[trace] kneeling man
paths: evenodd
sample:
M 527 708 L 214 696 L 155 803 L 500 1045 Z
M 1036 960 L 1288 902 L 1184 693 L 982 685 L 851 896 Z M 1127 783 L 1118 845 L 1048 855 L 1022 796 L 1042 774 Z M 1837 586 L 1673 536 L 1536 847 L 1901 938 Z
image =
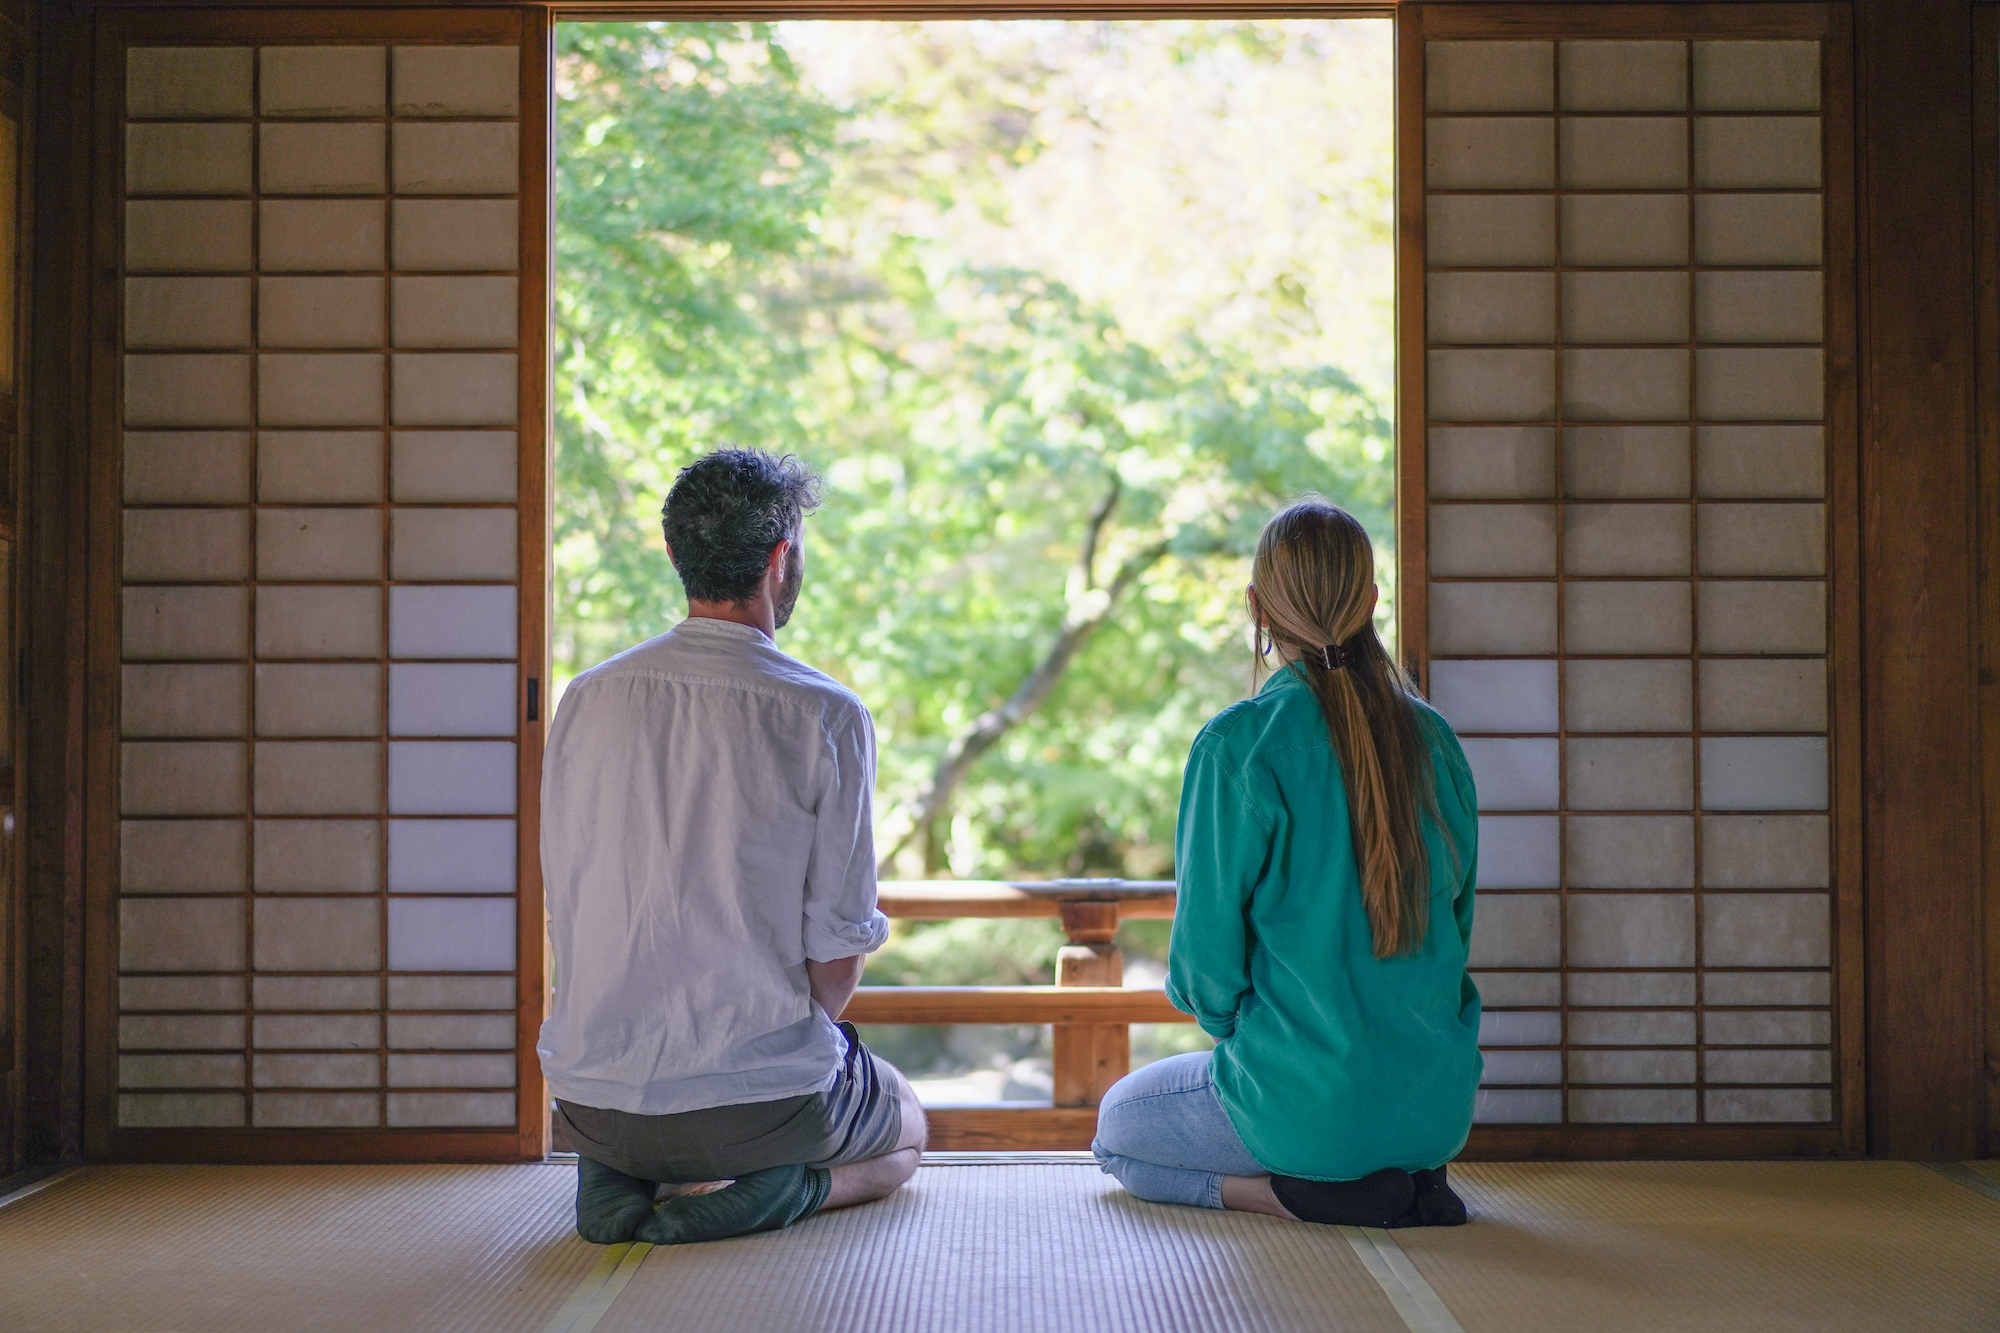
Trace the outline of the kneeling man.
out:
M 580 1154 L 577 1229 L 590 1242 L 685 1243 L 778 1228 L 817 1212 L 885 1197 L 914 1173 L 925 1141 L 925 1119 L 907 1082 L 837 1020 L 888 927 L 877 907 L 871 817 L 875 756 L 871 716 L 853 693 L 775 647 L 803 582 L 803 517 L 818 504 L 818 479 L 795 458 L 724 449 L 683 468 L 663 508 L 668 551 L 688 593 L 689 617 L 675 628 L 578 676 L 566 692 L 547 741 L 542 792 L 542 856 L 552 931 L 555 999 L 537 1048 L 565 1130 Z M 662 1186 L 709 1184 L 656 1204 Z

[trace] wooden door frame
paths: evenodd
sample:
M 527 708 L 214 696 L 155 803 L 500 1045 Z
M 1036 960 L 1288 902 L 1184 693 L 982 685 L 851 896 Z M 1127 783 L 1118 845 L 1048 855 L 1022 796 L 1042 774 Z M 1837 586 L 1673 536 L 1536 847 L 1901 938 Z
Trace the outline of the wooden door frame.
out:
M 2000 1139 L 2000 1074 L 1989 1100 L 1984 1054 L 2000 1055 L 2000 909 L 1981 911 L 2000 889 L 2000 693 L 1978 676 L 1977 649 L 2000 657 L 2000 524 L 1977 522 L 1976 505 L 2000 473 L 1991 180 L 1980 181 L 1980 237 L 1972 236 L 1975 165 L 1991 167 L 1991 80 L 1980 77 L 1981 119 L 1975 120 L 1972 64 L 1990 71 L 1993 18 L 1982 8 L 1976 49 L 1970 0 L 1858 0 L 1828 10 L 1853 15 L 1857 361 L 1853 378 L 1861 428 L 1855 443 L 1859 687 L 1841 700 L 1861 730 L 1859 824 L 1868 1088 L 1866 1141 L 1840 1147 L 1888 1157 L 1976 1156 Z M 92 27 L 100 16 L 140 11 L 172 33 L 203 18 L 159 0 L 112 6 L 84 3 L 37 23 L 33 118 L 43 128 L 29 181 L 33 280 L 23 304 L 38 312 L 22 352 L 29 412 L 23 481 L 26 656 L 23 777 L 32 800 L 23 811 L 27 1004 L 24 1014 L 24 1157 L 38 1161 L 81 1153 L 86 767 L 101 760 L 102 718 L 85 716 L 82 570 L 88 557 L 84 478 L 88 331 L 81 313 L 92 273 L 81 222 L 89 210 Z M 546 35 L 554 18 L 949 17 L 1242 15 L 1424 18 L 1420 4 L 997 4 L 787 0 L 685 4 L 581 0 L 512 10 Z M 1668 2 L 1645 8 L 1742 22 L 1760 5 Z M 1559 10 L 1580 25 L 1630 7 L 1571 0 Z M 450 8 L 397 15 L 413 24 L 448 20 Z M 1500 25 L 1521 6 L 1479 4 Z M 1975 592 L 1965 574 L 1978 556 L 1987 574 Z M 1985 331 L 1974 384 L 1974 317 Z M 394 1 L 353 10 L 389 19 Z M 253 0 L 225 0 L 207 12 L 247 7 Z M 291 6 L 260 0 L 265 19 Z M 1957 493 L 1964 505 L 1925 504 Z M 1842 1022 L 1857 1017 L 1844 992 Z

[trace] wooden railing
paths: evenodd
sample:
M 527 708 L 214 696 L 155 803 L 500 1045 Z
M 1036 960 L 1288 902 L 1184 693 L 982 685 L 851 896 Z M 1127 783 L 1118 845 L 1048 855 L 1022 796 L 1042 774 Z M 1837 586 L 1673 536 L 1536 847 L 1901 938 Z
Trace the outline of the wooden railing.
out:
M 1063 880 L 1043 882 L 957 881 L 893 881 L 879 885 L 880 908 L 891 917 L 920 920 L 1041 917 L 1061 919 L 1068 942 L 1058 952 L 1055 987 L 862 987 L 842 1015 L 854 1023 L 907 1024 L 1051 1024 L 1053 1053 L 1053 1105 L 935 1106 L 928 1110 L 933 1150 L 1087 1149 L 1096 1125 L 1096 1108 L 1106 1090 L 1129 1071 L 1131 1023 L 1186 1023 L 1194 1021 L 1168 1004 L 1162 991 L 1123 987 L 1123 957 L 1113 938 L 1121 919 L 1172 918 L 1176 891 L 1171 881 Z

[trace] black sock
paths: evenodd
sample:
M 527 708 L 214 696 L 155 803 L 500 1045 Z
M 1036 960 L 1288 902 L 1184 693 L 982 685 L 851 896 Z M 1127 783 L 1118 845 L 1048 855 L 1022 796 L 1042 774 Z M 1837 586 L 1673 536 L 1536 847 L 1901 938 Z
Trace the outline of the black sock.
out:
M 1412 1173 L 1415 1187 L 1415 1198 L 1410 1213 L 1388 1225 L 1393 1227 L 1416 1226 L 1453 1226 L 1465 1224 L 1468 1219 L 1467 1210 L 1461 1198 L 1450 1188 L 1445 1165 Z
M 630 1176 L 588 1158 L 579 1157 L 576 1207 L 578 1233 L 587 1241 L 598 1244 L 616 1244 L 632 1240 L 636 1230 L 651 1214 L 657 1186 L 653 1183 Z
M 1415 1186 L 1410 1173 L 1389 1167 L 1354 1181 L 1325 1182 L 1272 1174 L 1273 1193 L 1289 1212 L 1302 1220 L 1325 1224 L 1385 1227 L 1411 1210 L 1415 1197 Z
M 706 1194 L 675 1197 L 664 1202 L 637 1228 L 636 1239 L 657 1244 L 695 1243 L 779 1229 L 812 1214 L 825 1202 L 830 1186 L 830 1171 L 802 1166 L 785 1166 L 746 1174 L 722 1190 Z

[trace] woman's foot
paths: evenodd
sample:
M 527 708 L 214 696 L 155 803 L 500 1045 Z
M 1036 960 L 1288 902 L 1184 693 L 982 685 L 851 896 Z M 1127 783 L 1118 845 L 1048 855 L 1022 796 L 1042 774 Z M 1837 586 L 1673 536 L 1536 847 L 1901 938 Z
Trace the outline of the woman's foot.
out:
M 1412 1173 L 1415 1195 L 1411 1210 L 1402 1217 L 1388 1225 L 1393 1228 L 1420 1226 L 1455 1226 L 1464 1224 L 1469 1220 L 1465 1204 L 1448 1183 L 1446 1167 L 1442 1166 Z
M 1353 1181 L 1326 1182 L 1273 1174 L 1270 1178 L 1273 1193 L 1286 1210 L 1299 1219 L 1323 1224 L 1386 1227 L 1413 1211 L 1416 1204 L 1416 1185 L 1410 1173 L 1389 1167 Z
M 624 1174 L 588 1158 L 579 1158 L 576 1212 L 578 1233 L 586 1241 L 597 1244 L 617 1244 L 631 1241 L 638 1227 L 651 1216 L 657 1184 Z

